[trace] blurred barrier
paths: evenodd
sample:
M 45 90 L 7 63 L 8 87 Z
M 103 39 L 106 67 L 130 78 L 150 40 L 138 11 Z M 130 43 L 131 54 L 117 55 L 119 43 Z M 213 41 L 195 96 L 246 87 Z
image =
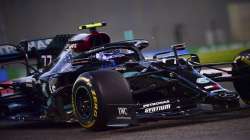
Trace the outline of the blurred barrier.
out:
M 6 81 L 10 78 L 8 78 L 8 74 L 6 69 L 2 67 L 1 69 L 0 67 L 0 82 Z
M 207 63 L 226 62 L 232 62 L 237 55 L 242 51 L 247 50 L 245 49 L 250 49 L 250 42 L 241 42 L 239 43 L 233 43 L 221 44 L 213 45 L 195 46 L 191 46 L 187 45 L 186 49 L 188 50 L 189 53 L 193 53 L 198 55 L 200 57 L 201 63 Z M 147 51 L 143 52 L 143 53 L 146 58 L 147 59 L 151 59 L 154 54 L 164 51 L 168 51 L 171 49 L 169 48 L 165 48 L 163 49 Z M 182 53 L 187 53 L 187 51 L 185 52 Z M 169 55 L 171 55 L 170 53 Z
M 242 42 L 240 43 L 236 43 L 212 45 L 205 46 L 199 47 L 187 47 L 187 48 L 191 53 L 195 53 L 199 56 L 202 63 L 206 63 L 223 62 L 232 62 L 235 57 L 242 51 L 248 49 L 250 49 L 250 42 Z

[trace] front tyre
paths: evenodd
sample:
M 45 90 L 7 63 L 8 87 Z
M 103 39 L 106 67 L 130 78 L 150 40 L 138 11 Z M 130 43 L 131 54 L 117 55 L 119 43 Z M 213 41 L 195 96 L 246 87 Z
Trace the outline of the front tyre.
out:
M 122 76 L 119 72 L 110 70 L 100 70 L 102 71 L 97 71 L 84 73 L 79 76 L 76 81 L 73 87 L 72 100 L 72 105 L 74 114 L 76 118 L 83 127 L 87 129 L 98 130 L 105 128 L 110 120 L 114 111 L 110 110 L 110 106 L 124 104 L 134 104 L 133 100 L 129 85 L 126 79 L 122 77 Z
M 232 68 L 232 76 L 235 77 L 240 77 L 236 79 L 233 82 L 235 88 L 239 94 L 241 98 L 246 104 L 250 104 L 250 69 L 250 50 L 247 50 L 242 52 L 235 58 L 233 67 Z
M 102 101 L 99 98 L 98 100 L 97 94 L 90 80 L 90 76 L 85 75 L 81 75 L 76 81 L 73 88 L 72 101 L 74 115 L 75 115 L 79 122 L 84 128 L 91 129 L 97 129 L 104 128 L 105 120 L 102 116 L 102 110 L 100 105 Z

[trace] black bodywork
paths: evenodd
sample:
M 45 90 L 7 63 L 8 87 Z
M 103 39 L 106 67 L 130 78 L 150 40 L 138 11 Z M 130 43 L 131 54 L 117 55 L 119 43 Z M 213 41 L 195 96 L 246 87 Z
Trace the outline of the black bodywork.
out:
M 72 114 L 72 89 L 77 78 L 82 74 L 94 71 L 114 71 L 119 72 L 122 76 L 129 83 L 130 93 L 132 97 L 133 103 L 126 104 L 126 102 L 121 104 L 110 104 L 110 113 L 108 117 L 108 126 L 124 126 L 135 123 L 137 119 L 166 118 L 191 115 L 203 111 L 212 111 L 236 109 L 239 108 L 239 97 L 238 93 L 225 89 L 217 82 L 226 81 L 233 81 L 240 77 L 234 76 L 224 77 L 221 73 L 207 74 L 201 74 L 200 68 L 205 67 L 218 70 L 232 74 L 232 71 L 225 71 L 214 66 L 221 65 L 234 65 L 234 63 L 212 64 L 200 65 L 198 55 L 192 54 L 181 55 L 177 52 L 186 48 L 183 44 L 175 45 L 171 47 L 171 51 L 157 54 L 150 60 L 144 58 L 141 52 L 141 50 L 148 46 L 148 42 L 144 40 L 133 40 L 104 44 L 78 54 L 74 54 L 70 48 L 69 43 L 53 63 L 41 72 L 36 71 L 30 76 L 15 80 L 10 84 L 1 84 L 1 88 L 10 88 L 14 90 L 16 94 L 0 97 L 1 118 L 5 119 L 20 120 L 52 120 L 67 121 L 75 119 Z M 172 53 L 175 55 L 167 56 L 163 55 Z M 111 86 L 110 89 L 115 88 Z

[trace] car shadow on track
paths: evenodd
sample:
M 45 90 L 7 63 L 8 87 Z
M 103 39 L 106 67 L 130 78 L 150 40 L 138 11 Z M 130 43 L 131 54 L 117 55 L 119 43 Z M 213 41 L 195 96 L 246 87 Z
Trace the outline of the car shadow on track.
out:
M 187 125 L 191 125 L 200 123 L 204 123 L 220 121 L 238 119 L 250 117 L 250 110 L 243 110 L 241 111 L 237 111 L 225 113 L 212 114 L 195 116 L 179 119 L 162 120 L 154 121 L 150 121 L 142 123 L 137 126 L 133 126 L 125 128 L 109 128 L 105 130 L 101 131 L 94 131 L 95 134 L 96 133 L 104 133 L 110 134 L 110 133 L 114 134 L 125 133 L 131 133 L 141 131 L 145 131 L 154 129 L 158 129 L 171 127 L 175 127 Z M 0 123 L 0 130 L 9 130 L 16 129 L 14 130 L 23 129 L 37 129 L 35 130 L 44 129 L 79 129 L 80 132 L 87 133 L 92 133 L 93 131 L 89 131 L 85 129 L 82 129 L 80 125 L 77 123 L 65 123 L 45 122 L 30 122 L 26 123 L 8 122 Z
M 245 110 L 243 111 L 237 111 L 225 113 L 212 114 L 208 115 L 204 115 L 189 117 L 180 119 L 162 120 L 153 122 L 149 122 L 142 124 L 138 126 L 130 127 L 121 129 L 117 129 L 111 130 L 114 133 L 133 133 L 141 131 L 146 131 L 154 129 L 158 129 L 174 127 L 191 125 L 196 124 L 206 123 L 220 121 L 232 120 L 237 119 L 241 119 L 250 117 L 250 110 Z
M 77 128 L 81 128 L 81 126 L 77 123 L 72 123 L 56 122 L 58 123 L 54 122 L 49 122 L 45 121 L 41 122 L 16 122 L 10 121 L 6 121 L 4 122 L 0 122 L 0 130 L 3 129 L 66 129 Z

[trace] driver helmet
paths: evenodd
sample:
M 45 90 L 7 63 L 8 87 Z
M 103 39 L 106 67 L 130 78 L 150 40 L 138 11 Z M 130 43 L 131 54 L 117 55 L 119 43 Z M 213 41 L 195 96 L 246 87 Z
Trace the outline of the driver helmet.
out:
M 83 34 L 78 34 L 71 39 L 71 41 L 77 41 L 77 43 L 71 46 L 71 48 L 74 52 L 78 52 L 77 53 L 86 51 L 92 48 L 92 47 L 96 47 L 104 44 L 110 43 L 110 38 L 107 34 L 103 33 L 94 32 L 90 34 L 82 33 Z

